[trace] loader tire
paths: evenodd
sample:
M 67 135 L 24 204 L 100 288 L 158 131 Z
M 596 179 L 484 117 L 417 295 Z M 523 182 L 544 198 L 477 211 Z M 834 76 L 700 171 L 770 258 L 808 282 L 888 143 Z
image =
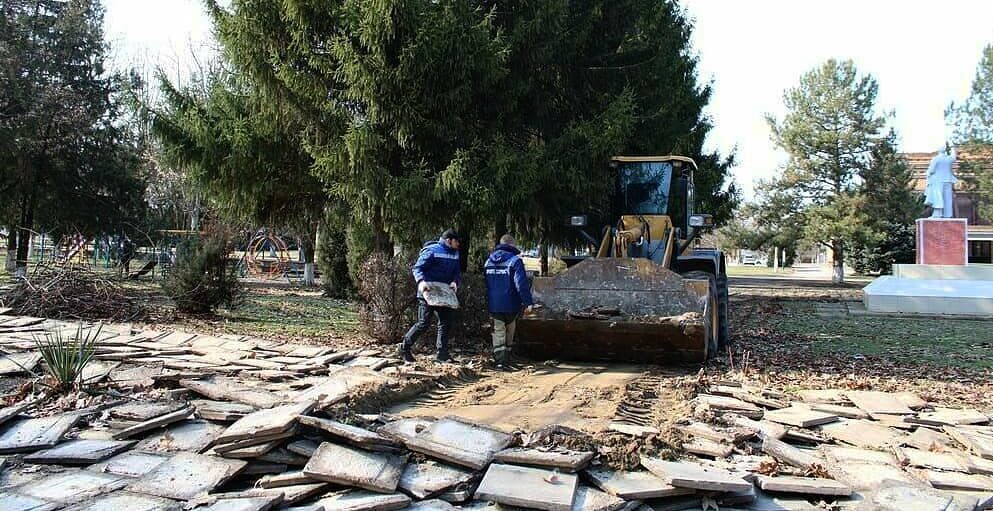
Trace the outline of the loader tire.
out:
M 709 360 L 718 354 L 718 342 L 720 335 L 719 293 L 716 276 L 705 271 L 688 271 L 681 274 L 682 278 L 693 280 L 707 280 L 709 284 L 708 302 L 704 312 L 704 320 L 706 328 L 706 346 L 707 352 L 706 359 Z
M 717 276 L 719 315 L 720 325 L 718 341 L 718 345 L 719 349 L 724 349 L 730 345 L 729 299 L 728 276 L 726 274 Z

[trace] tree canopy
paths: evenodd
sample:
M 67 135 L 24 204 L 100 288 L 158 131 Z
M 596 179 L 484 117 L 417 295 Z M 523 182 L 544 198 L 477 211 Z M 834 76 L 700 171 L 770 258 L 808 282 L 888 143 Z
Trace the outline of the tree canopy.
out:
M 993 162 L 993 43 L 985 47 L 972 84 L 970 95 L 964 103 L 951 105 L 946 112 L 946 117 L 955 129 L 955 139 L 972 157 L 968 160 L 960 160 L 960 164 L 965 172 L 967 181 L 979 196 L 978 211 L 981 217 L 986 220 L 993 220 Z

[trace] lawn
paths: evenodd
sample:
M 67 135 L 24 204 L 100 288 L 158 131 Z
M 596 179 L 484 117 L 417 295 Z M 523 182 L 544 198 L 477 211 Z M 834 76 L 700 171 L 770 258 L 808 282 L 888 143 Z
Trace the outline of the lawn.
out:
M 726 269 L 729 276 L 786 276 L 793 275 L 794 271 L 793 268 L 781 268 L 777 271 L 774 271 L 773 268 L 765 266 L 741 265 L 727 265 Z
M 795 302 L 785 301 L 780 310 L 760 320 L 769 328 L 782 333 L 802 336 L 810 340 L 809 348 L 815 354 L 827 354 L 849 358 L 878 357 L 897 363 L 912 364 L 925 364 L 943 367 L 985 370 L 993 369 L 993 329 L 988 321 L 977 320 L 885 317 L 843 315 L 834 317 L 816 316 L 812 302 Z

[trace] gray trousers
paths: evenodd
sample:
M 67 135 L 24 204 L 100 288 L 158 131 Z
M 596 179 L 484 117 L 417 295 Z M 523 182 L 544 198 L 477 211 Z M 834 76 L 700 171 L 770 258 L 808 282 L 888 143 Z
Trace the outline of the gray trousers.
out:
M 494 359 L 498 362 L 506 362 L 511 354 L 516 324 L 517 314 L 495 314 L 492 315 L 493 323 L 493 353 Z

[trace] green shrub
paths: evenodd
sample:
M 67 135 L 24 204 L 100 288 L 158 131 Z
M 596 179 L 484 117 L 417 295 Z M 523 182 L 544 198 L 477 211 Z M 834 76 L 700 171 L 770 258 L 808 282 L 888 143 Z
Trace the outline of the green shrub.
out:
M 177 247 L 176 262 L 172 271 L 163 282 L 163 290 L 173 301 L 178 311 L 186 313 L 200 314 L 212 312 L 221 305 L 233 306 L 237 304 L 244 292 L 233 265 L 229 264 L 228 257 L 231 248 L 230 237 L 221 233 L 211 233 L 201 238 L 193 238 Z
M 321 271 L 321 281 L 324 295 L 330 298 L 345 299 L 353 297 L 355 293 L 355 289 L 349 268 L 347 256 L 348 252 L 346 229 L 340 226 L 330 224 L 322 227 L 318 237 L 318 264 Z

